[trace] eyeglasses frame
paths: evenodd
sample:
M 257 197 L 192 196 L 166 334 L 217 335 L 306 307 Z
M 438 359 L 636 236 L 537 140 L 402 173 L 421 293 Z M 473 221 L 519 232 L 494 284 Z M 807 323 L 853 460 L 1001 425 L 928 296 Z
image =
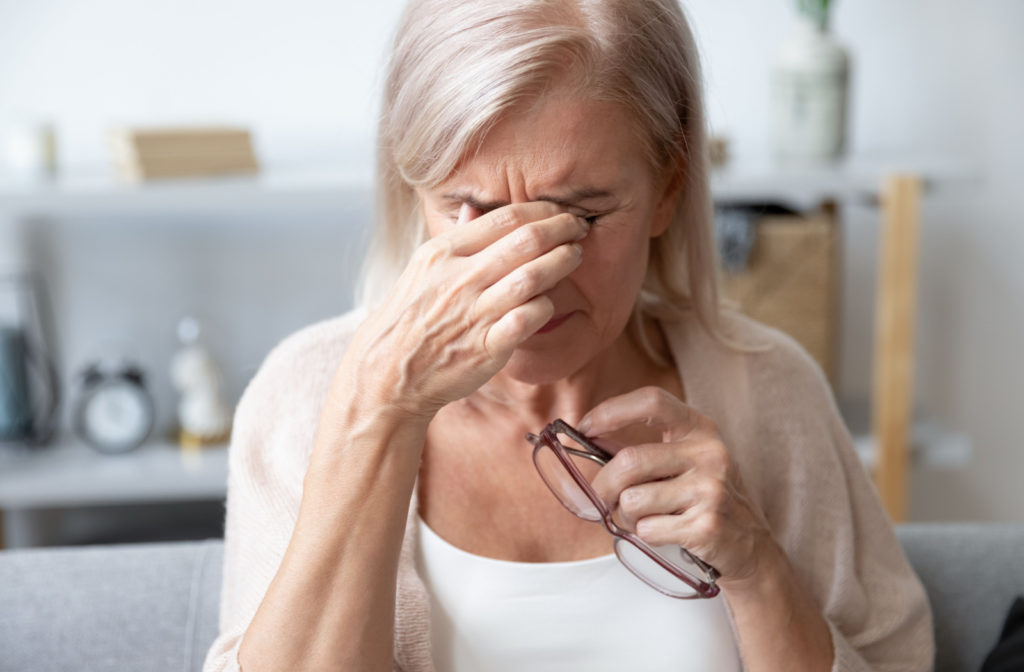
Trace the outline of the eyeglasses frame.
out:
M 684 596 L 671 594 L 642 576 L 627 563 L 622 562 L 632 573 L 656 590 L 670 597 L 678 599 L 709 599 L 718 595 L 721 589 L 714 583 L 721 576 L 715 569 L 682 547 L 682 553 L 706 574 L 708 581 L 692 580 L 689 574 L 678 569 L 640 538 L 615 523 L 612 517 L 612 512 L 603 502 L 567 454 L 591 460 L 602 466 L 608 463 L 614 456 L 596 444 L 562 419 L 558 418 L 545 427 L 539 435 L 528 433 L 525 439 L 535 446 L 532 460 L 545 483 L 554 493 L 554 489 L 547 481 L 537 461 L 540 451 L 549 447 L 570 475 L 601 515 L 601 520 L 606 530 L 616 538 L 616 555 L 623 561 L 617 550 L 617 543 L 621 540 L 632 544 L 665 570 L 694 589 L 697 594 Z M 565 446 L 556 435 L 560 433 L 565 434 L 582 446 L 584 450 Z M 574 515 L 580 516 L 566 506 L 561 497 L 556 494 L 558 501 Z

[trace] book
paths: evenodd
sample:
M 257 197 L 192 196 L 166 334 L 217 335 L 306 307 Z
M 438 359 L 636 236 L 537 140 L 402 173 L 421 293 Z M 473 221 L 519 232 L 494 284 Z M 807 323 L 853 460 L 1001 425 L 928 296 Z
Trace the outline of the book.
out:
M 247 129 L 223 126 L 199 127 L 153 127 L 145 128 L 121 127 L 110 130 L 111 148 L 118 175 L 123 179 L 135 182 L 153 179 L 195 177 L 238 174 L 251 174 L 259 172 L 259 164 L 254 152 L 250 133 Z

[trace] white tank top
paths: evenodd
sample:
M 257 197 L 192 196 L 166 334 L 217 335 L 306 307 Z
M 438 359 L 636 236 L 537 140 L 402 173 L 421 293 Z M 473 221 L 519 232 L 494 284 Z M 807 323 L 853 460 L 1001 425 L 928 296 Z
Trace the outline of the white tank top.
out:
M 681 600 L 662 595 L 631 574 L 613 554 L 580 561 L 536 563 L 514 562 L 483 557 L 461 550 L 441 538 L 417 515 L 419 534 L 415 563 L 430 596 L 430 624 L 433 659 L 437 672 L 620 672 L 638 670 L 649 672 L 740 672 L 741 665 L 724 598 Z

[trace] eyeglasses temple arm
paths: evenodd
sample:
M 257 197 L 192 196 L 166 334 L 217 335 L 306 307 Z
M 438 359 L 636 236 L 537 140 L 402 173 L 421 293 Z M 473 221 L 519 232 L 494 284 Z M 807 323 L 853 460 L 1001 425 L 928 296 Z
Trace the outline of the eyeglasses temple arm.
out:
M 551 425 L 555 431 L 564 433 L 570 437 L 585 448 L 588 452 L 602 460 L 601 464 L 605 464 L 611 460 L 613 455 L 600 447 L 573 427 L 561 419 L 556 419 Z M 567 448 L 569 451 L 584 457 L 591 457 L 576 450 Z

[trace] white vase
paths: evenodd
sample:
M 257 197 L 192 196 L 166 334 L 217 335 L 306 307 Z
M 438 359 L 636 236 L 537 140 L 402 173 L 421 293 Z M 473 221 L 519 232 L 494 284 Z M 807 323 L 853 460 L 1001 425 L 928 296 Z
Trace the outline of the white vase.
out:
M 849 70 L 849 53 L 830 35 L 825 22 L 801 16 L 793 37 L 783 45 L 774 64 L 772 75 L 772 146 L 776 159 L 787 164 L 814 164 L 831 162 L 842 156 L 845 147 Z

